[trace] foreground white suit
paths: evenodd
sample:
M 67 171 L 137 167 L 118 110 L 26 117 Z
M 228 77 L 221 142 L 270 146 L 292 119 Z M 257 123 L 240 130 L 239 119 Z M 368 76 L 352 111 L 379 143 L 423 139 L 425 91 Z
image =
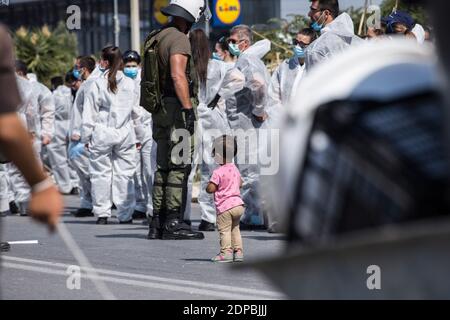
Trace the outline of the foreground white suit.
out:
M 37 101 L 37 111 L 39 115 L 38 120 L 36 124 L 37 130 L 37 138 L 35 143 L 39 151 L 41 150 L 41 138 L 46 137 L 52 139 L 55 129 L 55 106 L 53 97 L 52 93 L 46 86 L 39 82 L 31 81 L 32 90 L 34 97 Z
M 234 67 L 234 63 L 227 63 L 215 60 L 209 60 L 206 85 L 199 88 L 199 105 L 197 109 L 198 117 L 197 133 L 198 141 L 202 143 L 199 146 L 197 157 L 200 166 L 201 178 L 201 182 L 198 200 L 201 211 L 201 219 L 210 223 L 216 224 L 216 209 L 213 195 L 206 192 L 206 188 L 213 172 L 218 166 L 215 162 L 212 156 L 212 149 L 215 138 L 225 134 L 231 134 L 231 129 L 228 122 L 225 110 L 225 101 L 221 98 L 214 109 L 208 108 L 208 104 L 214 99 L 219 92 L 227 71 Z
M 86 92 L 83 105 L 81 143 L 88 143 L 90 152 L 89 172 L 92 186 L 93 213 L 98 217 L 111 218 L 111 209 L 113 202 L 118 210 L 118 219 L 123 222 L 131 220 L 135 205 L 135 197 L 133 176 L 136 169 L 136 139 L 132 119 L 133 108 L 138 105 L 135 94 L 135 83 L 120 71 L 116 74 L 117 93 L 112 93 L 108 88 L 108 70 L 103 75 L 95 79 Z
M 82 154 L 75 158 L 71 159 L 71 162 L 76 171 L 79 178 L 80 196 L 81 201 L 80 206 L 81 209 L 92 209 L 91 183 L 89 173 L 89 151 L 86 147 Z M 77 135 L 81 137 L 82 122 L 82 118 L 85 94 L 90 85 L 92 84 L 96 77 L 91 74 L 81 85 L 77 92 L 71 112 L 70 117 L 69 138 L 73 135 Z
M 16 166 L 10 163 L 6 166 L 2 165 L 3 168 L 0 172 L 1 195 L 0 202 L 2 210 L 6 207 L 6 201 L 8 202 L 10 190 L 2 190 L 9 186 L 12 190 L 14 194 L 14 198 L 22 215 L 26 214 L 29 198 L 30 200 L 31 190 L 28 184 Z M 19 92 L 21 96 L 22 102 L 18 109 L 19 116 L 26 127 L 28 132 L 34 136 L 34 141 L 39 140 L 40 120 L 37 101 L 33 91 L 33 86 L 30 81 L 16 76 Z M 36 158 L 39 159 L 40 143 L 35 142 L 34 145 Z M 5 177 L 6 174 L 9 176 L 9 182 L 7 177 Z M 7 167 L 7 173 L 4 168 Z
M 132 116 L 137 140 L 137 142 L 141 143 L 141 149 L 137 151 L 136 166 L 136 172 L 134 176 L 136 203 L 135 210 L 146 213 L 148 217 L 153 217 L 153 204 L 152 199 L 153 181 L 154 173 L 156 169 L 156 143 L 153 139 L 152 128 L 152 115 L 141 106 L 135 106 Z M 141 73 L 139 69 L 137 77 L 133 80 L 135 84 L 135 93 L 137 101 L 140 101 L 140 93 Z
M 57 185 L 58 185 L 60 192 L 67 194 L 75 187 L 71 178 L 68 155 L 67 151 L 68 147 L 69 112 L 72 108 L 72 93 L 69 87 L 61 85 L 53 93 L 53 98 L 55 105 L 55 133 L 51 143 L 47 146 L 47 151 L 53 175 Z
M 346 13 L 341 13 L 336 19 L 321 30 L 321 36 L 309 46 L 305 52 L 306 56 L 305 62 L 306 68 L 308 72 L 320 62 L 331 58 L 335 55 L 347 49 L 351 46 L 365 43 L 362 39 L 355 35 L 353 22 L 350 16 Z
M 222 84 L 219 94 L 226 102 L 226 112 L 228 121 L 234 135 L 238 136 L 238 145 L 237 165 L 244 181 L 241 193 L 246 206 L 246 210 L 242 218 L 243 223 L 254 225 L 263 225 L 264 221 L 259 194 L 259 184 L 260 170 L 258 154 L 260 148 L 258 139 L 258 133 L 263 124 L 257 121 L 254 116 L 262 116 L 266 113 L 270 115 L 270 108 L 268 108 L 268 89 L 270 82 L 270 76 L 261 58 L 270 51 L 270 41 L 264 40 L 256 43 L 240 55 L 234 68 L 228 71 Z M 243 139 L 239 138 L 244 133 Z

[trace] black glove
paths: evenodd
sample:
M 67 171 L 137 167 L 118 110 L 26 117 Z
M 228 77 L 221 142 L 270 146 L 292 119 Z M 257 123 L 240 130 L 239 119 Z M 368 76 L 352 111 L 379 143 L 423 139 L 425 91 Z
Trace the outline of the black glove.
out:
M 221 97 L 219 94 L 217 94 L 212 101 L 208 104 L 208 108 L 213 109 L 216 107 Z
M 196 118 L 194 110 L 192 108 L 190 109 L 183 109 L 184 120 L 185 122 L 186 130 L 188 130 L 191 135 L 193 135 L 195 131 L 195 124 Z

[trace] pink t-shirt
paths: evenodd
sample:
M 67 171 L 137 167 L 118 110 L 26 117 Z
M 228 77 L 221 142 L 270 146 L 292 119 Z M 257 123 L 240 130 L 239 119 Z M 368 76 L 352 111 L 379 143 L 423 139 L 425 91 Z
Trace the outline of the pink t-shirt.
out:
M 215 203 L 218 215 L 222 213 L 233 208 L 243 205 L 244 203 L 241 198 L 240 192 L 240 188 L 241 176 L 239 171 L 236 166 L 232 163 L 228 163 L 217 168 L 213 173 L 210 181 L 217 186 L 217 190 L 215 193 Z

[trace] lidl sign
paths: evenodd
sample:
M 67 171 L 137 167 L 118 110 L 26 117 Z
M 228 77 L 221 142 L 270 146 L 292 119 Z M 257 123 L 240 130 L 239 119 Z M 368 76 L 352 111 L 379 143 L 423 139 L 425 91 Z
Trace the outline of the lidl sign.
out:
M 168 17 L 162 14 L 161 9 L 167 7 L 169 4 L 169 0 L 156 0 L 154 1 L 153 2 L 153 16 L 154 20 L 158 25 L 163 26 L 167 24 L 169 19 L 168 18 Z
M 236 25 L 241 23 L 241 5 L 240 0 L 213 0 L 213 27 L 228 27 Z

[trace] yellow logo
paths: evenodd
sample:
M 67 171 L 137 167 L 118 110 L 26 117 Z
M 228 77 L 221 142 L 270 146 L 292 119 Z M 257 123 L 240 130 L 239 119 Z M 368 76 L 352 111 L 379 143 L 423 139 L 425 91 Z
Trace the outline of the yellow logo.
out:
M 241 10 L 241 5 L 239 0 L 217 0 L 215 8 L 216 14 L 221 23 L 226 24 L 233 24 L 239 18 Z
M 168 17 L 164 15 L 161 13 L 161 9 L 167 7 L 169 4 L 169 0 L 155 0 L 153 5 L 154 13 L 154 17 L 157 23 L 161 25 L 164 25 L 168 23 Z

